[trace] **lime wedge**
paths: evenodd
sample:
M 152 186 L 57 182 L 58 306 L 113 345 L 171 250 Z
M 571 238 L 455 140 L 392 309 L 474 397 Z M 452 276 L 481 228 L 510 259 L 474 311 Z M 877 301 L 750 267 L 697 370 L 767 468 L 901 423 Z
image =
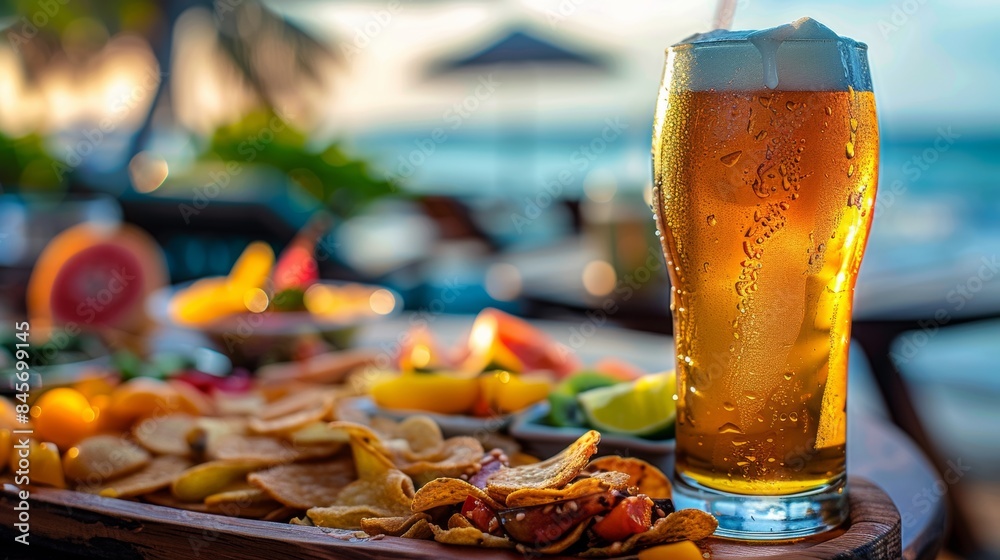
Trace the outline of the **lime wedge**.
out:
M 674 398 L 676 390 L 676 379 L 674 371 L 664 373 L 648 375 L 629 383 L 621 383 L 606 387 L 592 389 L 577 395 L 577 400 L 585 415 L 590 426 L 602 432 L 642 437 L 667 435 L 674 425 L 676 414 L 676 404 Z

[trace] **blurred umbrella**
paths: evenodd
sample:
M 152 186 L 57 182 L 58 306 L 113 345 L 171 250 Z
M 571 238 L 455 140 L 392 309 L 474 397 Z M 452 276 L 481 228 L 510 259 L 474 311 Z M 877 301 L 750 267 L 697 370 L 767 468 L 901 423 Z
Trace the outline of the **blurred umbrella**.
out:
M 432 65 L 429 75 L 436 76 L 465 71 L 483 71 L 499 66 L 557 66 L 574 67 L 584 70 L 606 70 L 606 62 L 601 58 L 589 53 L 584 53 L 536 36 L 525 30 L 513 30 L 494 42 L 470 54 L 456 58 L 439 61 Z
M 554 69 L 585 73 L 603 73 L 611 70 L 608 62 L 601 56 L 563 44 L 554 39 L 540 37 L 533 32 L 525 29 L 514 28 L 508 31 L 498 39 L 469 53 L 436 61 L 427 68 L 427 77 L 432 79 L 456 75 L 480 75 L 485 72 L 495 72 L 501 74 L 499 82 L 518 81 L 524 82 L 533 97 L 538 83 L 546 73 Z M 502 176 L 515 177 L 521 169 L 523 174 L 533 180 L 535 173 L 535 152 L 537 148 L 536 116 L 534 112 L 524 111 L 529 116 L 530 142 L 526 162 L 510 161 L 508 169 L 498 171 L 497 187 Z M 509 125 L 508 140 L 512 144 L 516 142 L 516 125 Z M 502 138 L 497 153 L 504 153 Z

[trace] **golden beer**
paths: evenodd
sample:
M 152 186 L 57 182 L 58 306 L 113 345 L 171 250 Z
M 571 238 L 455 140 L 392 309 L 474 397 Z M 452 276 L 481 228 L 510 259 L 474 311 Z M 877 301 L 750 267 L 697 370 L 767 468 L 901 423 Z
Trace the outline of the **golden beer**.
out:
M 654 206 L 670 276 L 678 379 L 676 477 L 694 487 L 736 495 L 780 497 L 842 485 L 845 475 L 847 361 L 854 287 L 871 223 L 877 183 L 878 133 L 873 94 L 865 83 L 814 91 L 800 82 L 793 87 L 713 88 L 691 87 L 699 65 L 690 52 L 699 46 L 683 45 L 668 50 L 668 66 L 656 111 L 653 136 Z M 749 532 L 767 532 L 755 524 Z M 808 527 L 788 530 L 808 533 Z

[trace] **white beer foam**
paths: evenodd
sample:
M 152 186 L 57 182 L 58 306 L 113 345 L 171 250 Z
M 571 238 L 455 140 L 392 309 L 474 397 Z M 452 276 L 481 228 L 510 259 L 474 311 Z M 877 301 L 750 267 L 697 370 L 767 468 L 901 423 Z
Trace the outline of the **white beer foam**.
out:
M 678 55 L 690 59 L 684 78 L 691 91 L 717 90 L 721 91 L 756 90 L 765 88 L 792 91 L 846 91 L 849 85 L 857 90 L 871 90 L 864 44 L 839 35 L 812 18 L 803 18 L 789 24 L 758 31 L 737 31 L 717 30 L 692 36 L 673 46 Z

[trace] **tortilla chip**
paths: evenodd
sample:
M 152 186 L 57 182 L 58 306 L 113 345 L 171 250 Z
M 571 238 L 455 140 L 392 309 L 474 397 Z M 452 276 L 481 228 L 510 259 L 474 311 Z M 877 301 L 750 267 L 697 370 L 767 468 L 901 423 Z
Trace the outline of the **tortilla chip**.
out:
M 167 491 L 161 491 L 143 496 L 143 500 L 158 505 L 191 511 L 237 517 L 259 519 L 281 506 L 276 502 L 270 500 L 247 504 L 225 503 L 214 505 L 208 505 L 202 502 L 188 502 L 180 500 Z
M 639 492 L 655 499 L 671 498 L 672 488 L 669 479 L 660 469 L 645 461 L 637 458 L 616 456 L 606 456 L 594 460 L 586 467 L 585 472 L 618 472 L 628 474 L 630 478 L 629 486 L 637 487 Z
M 433 533 L 430 522 L 426 520 L 418 520 L 412 527 L 400 536 L 404 538 L 423 539 L 429 539 L 433 537 Z
M 500 537 L 484 533 L 475 527 L 469 527 L 446 529 L 442 529 L 435 525 L 430 525 L 435 541 L 445 544 L 464 546 L 475 546 L 485 548 L 514 548 L 515 543 L 506 537 Z
M 113 481 L 103 486 L 92 486 L 85 484 L 75 488 L 79 491 L 98 494 L 105 497 L 126 498 L 148 494 L 168 487 L 179 474 L 191 466 L 190 461 L 182 457 L 166 455 L 154 458 L 143 469 L 132 474 Z
M 262 395 L 252 392 L 237 394 L 219 391 L 213 394 L 216 406 L 216 410 L 219 415 L 224 417 L 231 416 L 255 416 L 267 404 Z
M 291 519 L 303 513 L 300 509 L 283 506 L 272 511 L 260 519 L 265 521 L 282 522 L 290 522 Z
M 136 424 L 133 428 L 132 433 L 137 442 L 151 452 L 160 455 L 171 455 L 186 456 L 190 454 L 191 449 L 187 439 L 187 435 L 195 425 L 195 418 L 186 414 L 173 414 L 160 418 L 150 417 Z
M 304 526 L 316 526 L 309 517 L 304 515 L 300 517 L 294 517 L 289 520 L 289 524 Z
M 218 505 L 226 503 L 245 504 L 257 503 L 267 501 L 274 501 L 268 494 L 261 490 L 256 488 L 246 488 L 242 489 L 224 491 L 205 497 L 204 502 L 208 506 Z
M 291 441 L 296 445 L 302 446 L 323 445 L 329 445 L 337 443 L 347 443 L 349 440 L 349 433 L 339 429 L 331 428 L 329 423 L 323 421 L 319 421 L 307 425 L 293 432 L 290 437 Z
M 447 528 L 451 529 L 458 528 L 463 528 L 474 527 L 470 520 L 464 516 L 460 513 L 454 513 L 448 520 L 447 524 Z
M 277 419 L 289 415 L 323 406 L 323 402 L 327 397 L 326 391 L 309 390 L 307 391 L 295 391 L 283 396 L 259 409 L 256 414 L 256 418 L 264 421 Z
M 336 444 L 305 446 L 297 446 L 289 442 L 266 436 L 250 436 L 234 434 L 220 438 L 211 451 L 211 459 L 254 460 L 276 464 L 287 463 L 302 460 L 330 457 L 342 449 L 343 444 Z
M 517 550 L 526 556 L 536 556 L 540 554 L 557 554 L 565 550 L 580 540 L 580 539 L 590 523 L 582 522 L 568 532 L 559 540 L 539 548 L 535 548 L 522 544 L 517 544 Z
M 554 488 L 536 489 L 530 488 L 514 491 L 507 496 L 505 504 L 507 508 L 533 506 L 563 500 L 579 498 L 586 495 L 607 491 L 613 489 L 624 489 L 627 485 L 628 475 L 621 473 L 599 473 L 599 475 L 581 478 L 562 488 Z
M 574 479 L 587 464 L 591 456 L 596 452 L 600 434 L 596 431 L 590 430 L 565 449 L 553 457 L 538 463 L 502 469 L 487 480 L 487 492 L 499 501 L 504 501 L 509 494 L 518 490 L 529 488 L 539 489 L 558 488 Z
M 63 468 L 65 477 L 92 485 L 97 485 L 140 470 L 149 463 L 151 458 L 148 452 L 125 438 L 112 435 L 98 435 L 84 439 L 68 450 L 63 461 Z
M 251 484 L 264 491 L 274 499 L 286 506 L 305 510 L 314 507 L 333 505 L 341 491 L 356 478 L 354 462 L 349 457 L 336 460 L 319 463 L 295 464 L 277 466 L 266 470 L 249 474 L 248 479 Z
M 607 557 L 628 554 L 632 551 L 656 545 L 686 540 L 697 541 L 711 536 L 715 531 L 718 525 L 717 520 L 710 514 L 694 509 L 685 509 L 674 512 L 655 522 L 648 531 L 630 537 L 625 541 L 604 547 L 592 548 L 582 552 L 579 556 L 588 557 Z
M 425 511 L 441 506 L 463 503 L 468 496 L 473 496 L 481 500 L 496 511 L 504 509 L 503 505 L 492 498 L 486 492 L 464 480 L 453 478 L 440 478 L 429 482 L 419 489 L 413 497 L 412 510 L 416 512 Z
M 179 500 L 189 502 L 201 502 L 207 497 L 222 491 L 229 485 L 235 482 L 245 481 L 247 474 L 268 466 L 267 462 L 242 460 L 218 460 L 197 465 L 181 473 L 174 481 L 171 487 L 172 494 Z
M 380 534 L 391 536 L 401 536 L 408 531 L 419 521 L 430 521 L 430 516 L 424 513 L 414 513 L 407 516 L 376 518 L 366 518 L 361 520 L 361 528 L 368 534 L 373 536 Z
M 264 418 L 258 417 L 250 419 L 249 424 L 251 431 L 258 434 L 284 434 L 293 432 L 322 419 L 333 411 L 333 399 L 325 398 L 314 406 L 285 415 L 272 418 Z
M 471 437 L 455 437 L 445 440 L 443 446 L 435 453 L 422 460 L 409 462 L 399 455 L 390 455 L 399 469 L 411 476 L 418 487 L 432 480 L 443 477 L 459 477 L 463 475 L 473 475 L 478 470 L 484 451 L 479 441 Z
M 409 445 L 410 454 L 407 458 L 413 461 L 422 459 L 439 452 L 445 442 L 440 428 L 437 423 L 427 416 L 419 415 L 408 417 L 397 425 L 395 436 L 404 439 Z
M 315 507 L 308 510 L 307 514 L 316 525 L 346 529 L 357 529 L 361 527 L 361 519 L 372 517 L 396 517 L 410 514 L 414 491 L 411 479 L 399 470 L 391 469 L 373 478 L 359 469 L 359 473 L 364 477 L 347 485 L 337 497 L 335 503 L 328 507 Z
M 235 434 L 243 435 L 247 433 L 247 420 L 243 418 L 232 417 L 228 418 L 207 418 L 203 417 L 197 419 L 193 428 L 187 433 L 186 438 L 193 457 L 198 460 L 203 460 L 207 457 L 214 455 L 214 448 L 221 439 L 227 436 Z

